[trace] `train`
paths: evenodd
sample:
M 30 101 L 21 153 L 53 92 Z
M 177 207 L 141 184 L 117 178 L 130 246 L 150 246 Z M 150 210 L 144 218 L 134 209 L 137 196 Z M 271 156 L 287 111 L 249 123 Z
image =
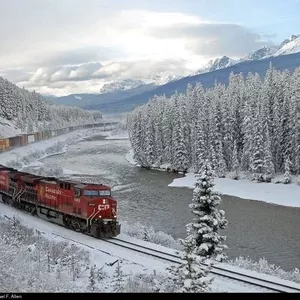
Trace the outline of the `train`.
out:
M 109 122 L 111 123 L 105 122 L 107 123 L 97 123 L 81 125 L 73 126 L 68 127 L 59 129 L 51 130 L 44 130 L 39 132 L 35 132 L 17 135 L 12 137 L 0 138 L 0 152 L 9 150 L 15 147 L 23 146 L 39 141 L 44 140 L 74 131 L 81 129 L 86 129 L 100 127 L 106 128 L 109 126 L 116 125 L 118 122 Z
M 77 181 L 61 179 L 50 177 L 39 176 L 24 172 L 0 164 L 0 197 L 3 203 L 8 204 L 40 218 L 78 232 L 90 235 L 96 238 L 108 238 L 115 237 L 120 234 L 121 226 L 119 223 L 117 215 L 117 202 L 112 196 L 110 187 L 102 184 L 94 184 Z M 32 141 L 38 141 L 30 137 L 32 134 L 25 134 L 15 137 L 7 138 L 0 140 L 1 150 L 4 151 L 19 146 L 26 145 Z M 92 124 L 74 127 L 63 130 L 52 130 L 48 136 L 45 132 L 33 134 L 35 137 L 43 139 L 52 137 L 54 131 L 54 136 L 79 129 L 103 126 L 103 124 Z

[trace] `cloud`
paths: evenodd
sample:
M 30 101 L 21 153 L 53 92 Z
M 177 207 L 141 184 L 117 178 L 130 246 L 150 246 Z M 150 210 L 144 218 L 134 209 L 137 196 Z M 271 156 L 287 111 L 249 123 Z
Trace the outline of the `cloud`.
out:
M 125 62 L 114 62 L 110 64 L 104 66 L 95 72 L 93 75 L 94 78 L 108 79 L 109 80 L 131 78 L 151 78 L 154 74 L 162 73 L 168 71 L 173 72 L 176 74 L 181 74 L 186 72 L 186 61 L 179 59 L 165 59 L 167 60 L 155 61 L 151 61 L 145 60 Z
M 241 25 L 235 24 L 208 23 L 190 24 L 183 23 L 170 27 L 150 29 L 147 34 L 163 39 L 186 39 L 186 48 L 195 54 L 209 57 L 226 55 L 229 56 L 242 56 L 263 46 L 272 44 L 268 39 L 271 35 L 261 35 L 252 31 L 246 27 Z M 267 38 L 267 40 L 263 40 L 263 38 Z
M 153 11 L 145 9 L 124 9 L 124 7 L 144 7 L 148 5 L 137 5 L 134 0 L 132 5 L 121 1 L 91 0 L 87 1 L 75 0 L 61 0 L 58 11 L 57 2 L 50 0 L 28 0 L 26 1 L 0 1 L 0 40 L 4 41 L 0 48 L 0 74 L 17 84 L 43 93 L 66 94 L 74 92 L 98 92 L 105 81 L 119 80 L 127 78 L 149 79 L 159 73 L 172 72 L 178 75 L 186 75 L 198 69 L 211 58 L 224 55 L 233 56 L 242 56 L 266 44 L 271 36 L 261 36 L 240 25 L 232 24 L 218 24 L 204 20 L 199 16 L 176 12 Z
M 65 50 L 52 52 L 52 53 L 44 56 L 37 62 L 31 64 L 34 65 L 53 66 L 74 65 L 85 64 L 83 63 L 93 62 L 106 61 L 118 58 L 125 53 L 123 49 L 119 49 L 111 47 L 99 46 L 95 46 L 91 47 L 87 46 L 85 47 Z
M 48 85 L 57 82 L 64 81 L 62 82 L 75 81 L 84 81 L 92 79 L 98 79 L 113 80 L 129 78 L 149 78 L 155 74 L 170 71 L 179 74 L 186 72 L 186 66 L 185 68 L 186 61 L 182 60 L 169 59 L 161 61 L 151 61 L 143 60 L 126 62 L 128 61 L 114 62 L 103 66 L 99 63 L 89 63 L 76 66 L 66 66 L 56 67 L 40 68 L 32 75 L 28 76 L 23 80 L 22 84 L 28 86 L 39 86 Z
M 39 68 L 33 75 L 26 79 L 31 82 L 36 86 L 46 85 L 50 83 L 61 81 L 83 81 L 91 79 L 92 74 L 103 66 L 97 62 L 94 63 L 87 63 L 75 66 L 67 66 L 47 67 Z

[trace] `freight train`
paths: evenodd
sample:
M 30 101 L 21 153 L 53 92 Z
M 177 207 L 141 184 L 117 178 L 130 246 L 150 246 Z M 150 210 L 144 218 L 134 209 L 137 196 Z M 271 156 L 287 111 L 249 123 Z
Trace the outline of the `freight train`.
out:
M 69 180 L 61 180 L 54 177 L 46 177 L 38 176 L 0 165 L 0 197 L 3 202 L 11 205 L 46 220 L 63 226 L 67 228 L 87 234 L 97 238 L 105 238 L 114 237 L 120 234 L 120 226 L 117 216 L 117 201 L 112 197 L 110 187 L 102 184 L 93 184 L 80 182 Z M 0 150 L 4 151 L 19 146 L 26 145 L 31 142 L 48 138 L 79 129 L 106 126 L 102 123 L 72 127 L 56 130 L 21 135 L 0 140 Z
M 0 165 L 0 197 L 4 203 L 6 203 L 51 222 L 56 223 L 70 229 L 91 235 L 97 238 L 105 238 L 114 237 L 120 234 L 120 225 L 117 219 L 117 201 L 112 197 L 110 187 L 100 184 L 93 184 L 85 183 L 69 180 L 62 180 L 52 177 L 44 177 L 18 171 L 12 168 Z
M 99 127 L 103 127 L 104 129 L 117 124 L 117 122 L 112 122 L 108 123 L 102 123 L 88 124 L 68 127 L 54 130 L 45 130 L 40 132 L 36 132 L 24 134 L 21 134 L 16 136 L 4 138 L 0 138 L 0 152 L 3 151 L 9 150 L 15 147 L 22 146 L 38 141 L 48 139 L 77 130 L 82 129 L 94 128 Z

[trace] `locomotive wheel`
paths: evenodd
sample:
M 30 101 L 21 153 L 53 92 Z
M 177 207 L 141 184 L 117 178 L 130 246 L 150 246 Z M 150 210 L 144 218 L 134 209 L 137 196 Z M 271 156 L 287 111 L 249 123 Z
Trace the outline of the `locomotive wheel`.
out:
M 33 206 L 26 205 L 25 207 L 25 211 L 33 215 L 35 214 L 36 208 L 37 207 Z

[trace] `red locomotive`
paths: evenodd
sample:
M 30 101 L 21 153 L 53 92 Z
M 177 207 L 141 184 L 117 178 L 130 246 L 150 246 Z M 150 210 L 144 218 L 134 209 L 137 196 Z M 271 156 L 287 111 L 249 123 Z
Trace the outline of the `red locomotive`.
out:
M 4 203 L 8 203 L 32 214 L 36 214 L 41 218 L 62 225 L 67 228 L 86 233 L 98 238 L 104 238 L 117 236 L 120 232 L 120 225 L 117 219 L 117 202 L 111 197 L 111 190 L 108 186 L 99 184 L 91 184 L 59 179 L 51 177 L 43 177 L 17 171 L 17 170 L 0 165 L 0 194 Z

